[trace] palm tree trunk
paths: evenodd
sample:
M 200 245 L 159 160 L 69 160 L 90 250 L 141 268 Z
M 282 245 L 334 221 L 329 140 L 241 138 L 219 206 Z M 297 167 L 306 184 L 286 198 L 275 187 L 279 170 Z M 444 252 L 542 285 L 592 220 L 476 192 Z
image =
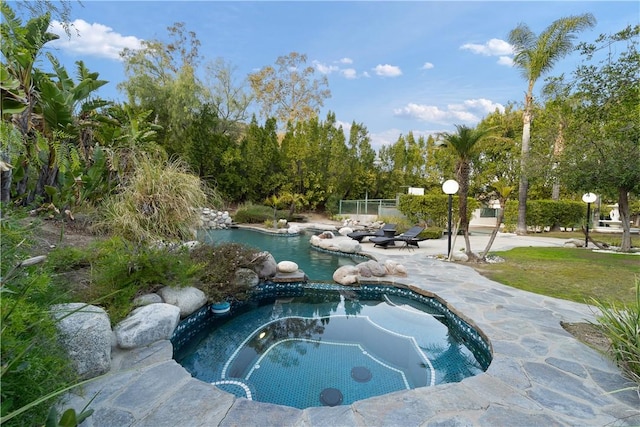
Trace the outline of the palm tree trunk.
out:
M 534 81 L 529 81 L 529 88 L 525 97 L 525 106 L 523 116 L 523 127 L 521 153 L 519 191 L 518 200 L 519 204 L 518 209 L 518 216 L 516 234 L 523 235 L 527 235 L 526 210 L 526 205 L 528 194 L 528 162 L 530 139 L 530 132 L 532 117 L 533 100 L 532 95 L 533 85 Z
M 482 260 L 485 261 L 488 254 L 494 242 L 500 227 L 504 218 L 504 207 L 501 202 L 501 206 L 496 220 L 496 224 L 490 236 L 490 238 L 483 252 L 482 256 Z

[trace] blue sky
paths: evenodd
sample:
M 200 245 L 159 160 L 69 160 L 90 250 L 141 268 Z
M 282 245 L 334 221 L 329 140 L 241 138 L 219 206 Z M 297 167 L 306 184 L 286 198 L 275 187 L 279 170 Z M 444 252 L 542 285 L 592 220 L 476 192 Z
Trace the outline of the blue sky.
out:
M 320 117 L 325 119 L 327 111 L 333 111 L 346 130 L 353 121 L 364 124 L 369 131 L 374 148 L 395 142 L 399 135 L 413 131 L 416 136 L 452 130 L 454 124 L 474 125 L 486 114 L 511 102 L 521 103 L 527 86 L 519 71 L 511 66 L 511 49 L 506 41 L 509 31 L 522 22 L 538 33 L 559 17 L 591 12 L 597 20 L 596 27 L 581 34 L 580 40 L 593 41 L 598 34 L 614 32 L 640 21 L 640 3 L 635 1 L 493 1 L 326 2 L 214 1 L 85 1 L 81 4 L 73 3 L 73 21 L 79 36 L 70 40 L 64 35 L 52 45 L 56 56 L 72 71 L 74 61 L 82 59 L 88 67 L 110 82 L 100 94 L 107 99 L 122 99 L 115 85 L 124 79 L 123 66 L 116 53 L 124 47 L 136 48 L 144 38 L 168 41 L 166 28 L 176 22 L 185 22 L 187 30 L 194 31 L 202 44 L 200 51 L 207 62 L 222 58 L 236 68 L 235 78 L 242 81 L 249 73 L 274 63 L 278 57 L 294 51 L 307 55 L 308 63 L 327 76 L 332 97 L 326 100 Z M 559 62 L 552 74 L 570 73 L 580 61 L 579 55 L 574 55 Z M 540 80 L 535 89 L 543 87 Z

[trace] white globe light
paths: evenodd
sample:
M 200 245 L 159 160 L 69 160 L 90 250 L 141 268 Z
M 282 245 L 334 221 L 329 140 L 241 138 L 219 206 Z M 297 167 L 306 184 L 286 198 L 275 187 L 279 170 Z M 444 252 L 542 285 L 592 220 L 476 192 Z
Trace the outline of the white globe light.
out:
M 596 201 L 597 197 L 594 193 L 585 193 L 582 197 L 582 201 L 586 203 L 592 203 Z
M 455 180 L 451 179 L 446 181 L 442 184 L 442 189 L 444 193 L 450 195 L 454 194 L 458 191 L 459 187 L 459 185 Z

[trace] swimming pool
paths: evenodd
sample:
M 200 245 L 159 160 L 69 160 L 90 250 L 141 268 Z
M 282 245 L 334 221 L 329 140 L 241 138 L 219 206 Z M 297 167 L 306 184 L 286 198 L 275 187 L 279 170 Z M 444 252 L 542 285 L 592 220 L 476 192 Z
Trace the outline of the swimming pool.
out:
M 396 391 L 458 381 L 485 371 L 491 360 L 490 348 L 481 335 L 437 300 L 405 289 L 381 285 L 365 285 L 358 289 L 325 284 L 262 284 L 258 295 L 246 304 L 235 308 L 229 317 L 215 317 L 206 309 L 181 322 L 172 339 L 175 359 L 195 377 L 240 397 L 303 409 L 309 407 L 347 405 L 359 400 Z
M 309 241 L 311 236 L 310 234 L 287 235 L 275 234 L 248 229 L 230 229 L 226 230 L 213 230 L 203 231 L 198 235 L 199 240 L 209 244 L 218 244 L 228 242 L 242 243 L 271 253 L 277 262 L 284 261 L 293 261 L 297 263 L 300 269 L 304 271 L 311 280 L 322 281 L 331 281 L 334 271 L 344 265 L 354 265 L 367 260 L 368 258 L 356 255 L 348 256 L 338 256 L 311 248 Z

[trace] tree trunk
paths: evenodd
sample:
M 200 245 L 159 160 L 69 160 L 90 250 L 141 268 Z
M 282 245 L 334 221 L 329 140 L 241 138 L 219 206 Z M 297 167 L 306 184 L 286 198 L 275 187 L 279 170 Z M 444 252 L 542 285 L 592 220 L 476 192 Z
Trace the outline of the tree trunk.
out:
M 504 206 L 502 202 L 499 211 L 498 216 L 496 220 L 496 224 L 492 232 L 489 240 L 486 246 L 482 255 L 482 261 L 486 261 L 487 254 L 488 254 L 494 242 L 500 227 L 504 218 Z
M 630 218 L 629 208 L 628 193 L 626 189 L 620 188 L 618 198 L 618 209 L 620 216 L 621 223 L 623 229 L 621 246 L 620 247 L 620 252 L 630 252 L 631 250 Z
M 518 199 L 518 216 L 516 234 L 523 235 L 527 235 L 526 210 L 526 205 L 528 194 L 528 160 L 530 140 L 530 134 L 532 115 L 533 103 L 532 92 L 534 82 L 530 80 L 528 90 L 525 99 L 525 106 L 523 116 L 523 127 L 521 151 L 519 192 Z

